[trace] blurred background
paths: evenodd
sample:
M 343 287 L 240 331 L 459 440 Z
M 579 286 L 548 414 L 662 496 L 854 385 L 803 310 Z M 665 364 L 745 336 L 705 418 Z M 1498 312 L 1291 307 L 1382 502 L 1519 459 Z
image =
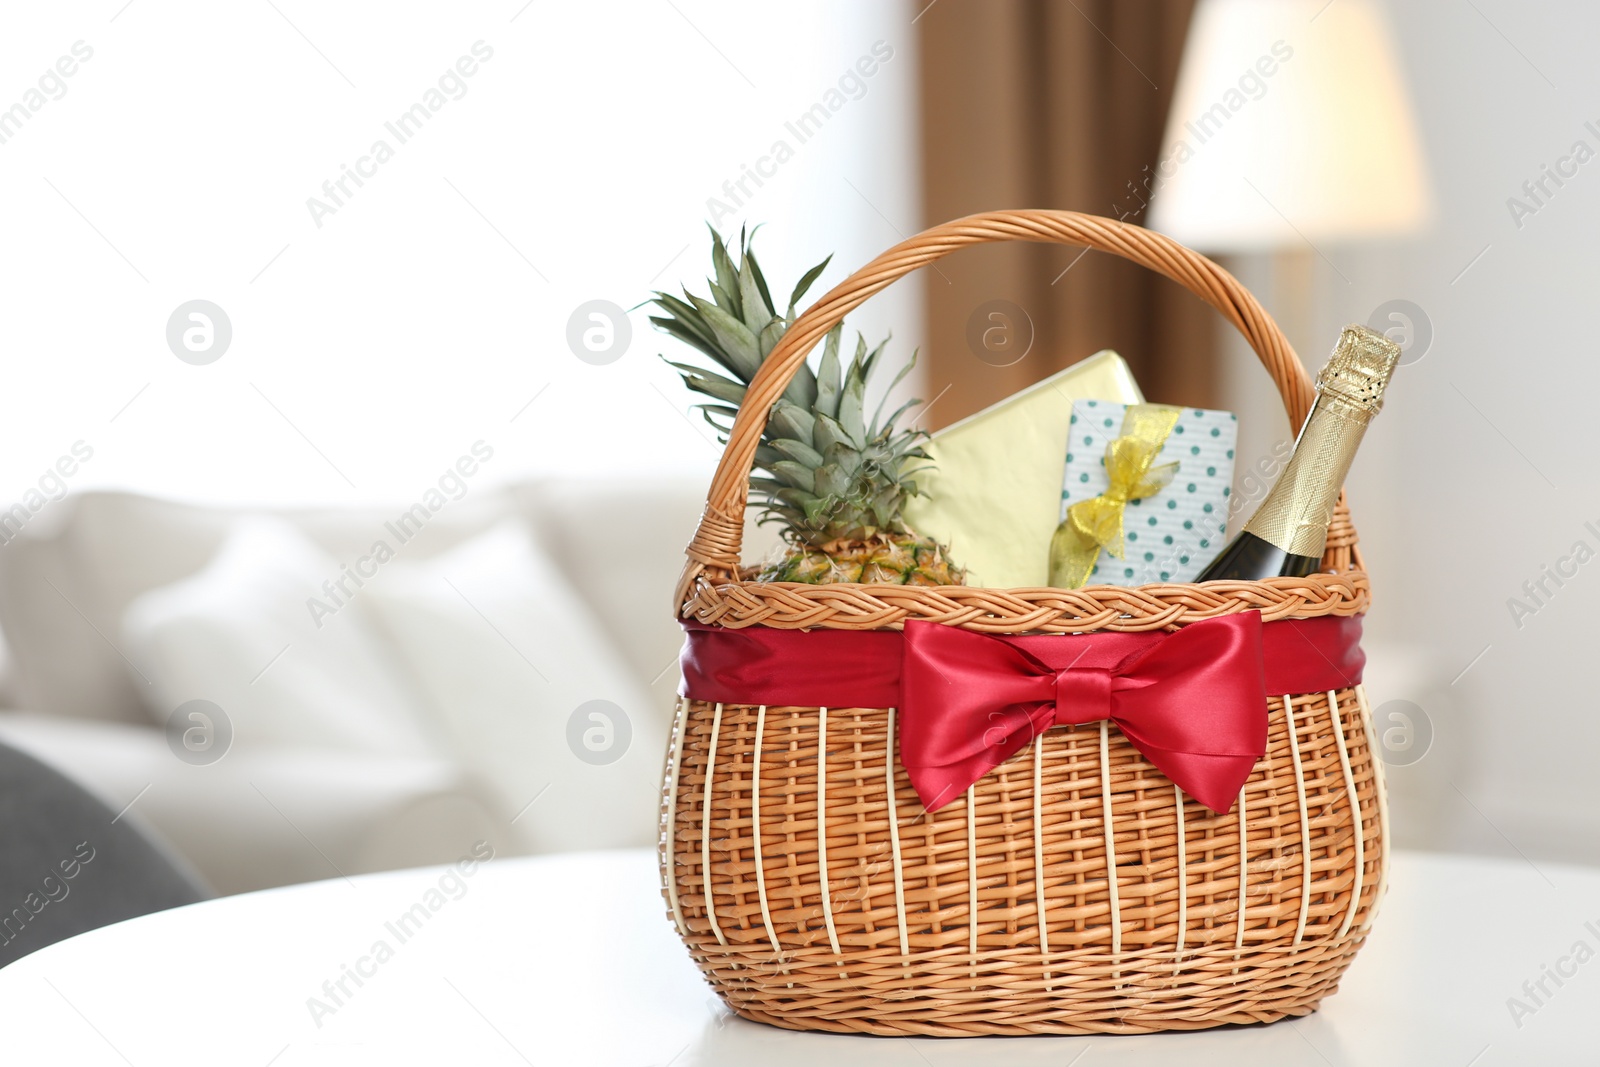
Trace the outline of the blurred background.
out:
M 1588 165 L 1600 148 L 1600 115 L 1584 109 L 1599 77 L 1582 55 L 1600 12 L 1570 0 L 1528 8 L 1500 0 L 1142 0 L 886 0 L 794 6 L 666 0 L 610 5 L 233 5 L 111 0 L 8 12 L 0 52 L 0 187 L 7 201 L 5 416 L 0 422 L 0 624 L 6 643 L 0 737 L 80 782 L 219 893 L 455 858 L 485 837 L 511 853 L 647 844 L 675 675 L 671 588 L 719 448 L 661 353 L 681 357 L 637 307 L 653 290 L 705 284 L 710 221 L 725 234 L 762 224 L 757 248 L 777 290 L 832 253 L 815 294 L 922 226 L 1001 206 L 1080 209 L 1155 227 L 1218 257 L 1256 292 L 1315 371 L 1347 321 L 1388 330 L 1408 351 L 1347 487 L 1374 586 L 1368 677 L 1402 846 L 1600 863 L 1600 789 L 1589 764 L 1600 743 L 1582 650 L 1600 584 L 1584 565 L 1600 548 L 1600 504 L 1583 440 L 1595 375 L 1584 308 L 1600 274 L 1588 245 L 1600 212 Z M 1198 299 L 1127 264 L 1058 247 L 1006 246 L 965 251 L 874 299 L 850 325 L 923 357 L 909 385 L 936 429 L 1103 347 L 1122 352 L 1151 400 L 1238 412 L 1241 474 L 1293 432 L 1254 357 Z M 968 320 L 992 299 L 1012 301 L 1034 341 L 1025 359 L 1003 368 L 967 347 Z

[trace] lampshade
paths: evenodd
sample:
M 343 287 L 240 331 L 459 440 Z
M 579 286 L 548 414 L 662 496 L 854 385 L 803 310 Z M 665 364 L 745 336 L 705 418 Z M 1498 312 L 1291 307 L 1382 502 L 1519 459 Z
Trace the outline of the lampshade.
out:
M 1147 173 L 1154 196 L 1147 224 L 1203 251 L 1238 252 L 1400 235 L 1420 228 L 1430 218 L 1431 206 L 1421 144 L 1386 17 L 1372 0 L 1200 0 L 1192 19 L 1159 163 Z

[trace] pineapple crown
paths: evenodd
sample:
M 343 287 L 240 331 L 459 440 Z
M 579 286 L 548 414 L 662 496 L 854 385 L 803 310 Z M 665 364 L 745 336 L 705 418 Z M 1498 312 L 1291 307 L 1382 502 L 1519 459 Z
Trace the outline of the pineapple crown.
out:
M 840 361 L 842 324 L 828 333 L 816 371 L 804 365 L 771 410 L 755 455 L 759 475 L 751 479 L 751 505 L 761 509 L 761 523 L 780 523 L 789 542 L 814 546 L 908 532 L 900 514 L 907 498 L 918 493 L 914 475 L 927 467 L 928 456 L 920 444 L 927 432 L 896 428 L 898 417 L 921 400 L 910 400 L 884 418 L 888 392 L 913 368 L 915 355 L 892 381 L 869 421 L 866 416 L 866 392 L 889 338 L 869 350 L 861 334 L 847 366 Z M 720 371 L 667 360 L 691 390 L 713 400 L 696 406 L 724 444 L 750 381 L 795 319 L 795 306 L 829 263 L 831 256 L 807 271 L 790 294 L 787 309 L 779 315 L 747 235 L 741 230 L 736 263 L 721 235 L 711 227 L 714 278 L 709 279 L 710 299 L 683 290 L 683 299 L 658 291 L 650 302 L 665 313 L 649 321 L 711 359 Z

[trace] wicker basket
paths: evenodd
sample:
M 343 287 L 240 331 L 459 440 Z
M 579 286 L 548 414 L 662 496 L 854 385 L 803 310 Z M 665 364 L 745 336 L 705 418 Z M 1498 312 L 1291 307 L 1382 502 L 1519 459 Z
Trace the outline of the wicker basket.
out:
M 662 885 L 672 921 L 710 983 L 739 1016 L 794 1029 L 900 1035 L 1140 1033 L 1270 1021 L 1309 1013 L 1334 989 L 1368 932 L 1387 869 L 1386 810 L 1365 695 L 1358 687 L 1270 698 L 1268 744 L 1231 813 L 1219 816 L 1192 801 L 1106 724 L 1055 728 L 934 814 L 925 812 L 896 757 L 895 708 L 786 707 L 680 700 L 667 758 L 662 811 Z M 739 552 L 747 483 L 763 416 L 815 344 L 848 312 L 904 274 L 965 245 L 1008 240 L 1053 241 L 1117 254 L 1180 282 L 1220 311 L 1248 340 L 1278 385 L 1291 425 L 1303 421 L 1314 394 L 1294 351 L 1256 300 L 1219 266 L 1157 233 L 1106 219 L 1058 210 L 988 212 L 935 227 L 892 248 L 818 300 L 791 328 L 754 379 L 714 479 L 677 596 L 681 615 L 724 628 L 891 630 L 914 618 L 996 634 L 1169 630 L 1216 616 L 1259 608 L 1264 620 L 1364 613 L 1369 583 L 1341 500 L 1320 574 L 1267 581 L 1062 589 L 763 584 L 741 579 Z

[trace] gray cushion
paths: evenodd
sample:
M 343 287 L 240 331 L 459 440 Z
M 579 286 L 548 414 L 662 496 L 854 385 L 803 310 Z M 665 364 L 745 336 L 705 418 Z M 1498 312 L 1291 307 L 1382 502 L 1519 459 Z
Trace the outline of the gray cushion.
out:
M 206 899 L 208 893 L 163 846 L 87 791 L 48 766 L 8 746 L 0 745 L 0 967 L 59 940 L 128 918 Z

